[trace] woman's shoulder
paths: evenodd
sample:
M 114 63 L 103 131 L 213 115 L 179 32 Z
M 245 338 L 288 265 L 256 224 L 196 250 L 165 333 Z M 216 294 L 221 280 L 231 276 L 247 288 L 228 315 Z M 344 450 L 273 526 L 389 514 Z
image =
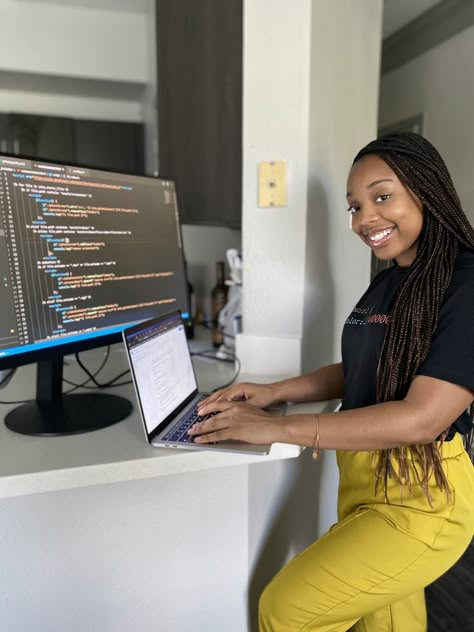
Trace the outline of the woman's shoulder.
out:
M 458 255 L 455 262 L 452 278 L 446 292 L 444 303 L 448 303 L 451 301 L 456 301 L 460 300 L 465 307 L 467 307 L 467 301 L 472 302 L 474 299 L 474 250 L 463 249 Z
M 459 253 L 456 259 L 455 265 L 455 269 L 470 269 L 470 270 L 474 269 L 474 249 L 463 248 Z
M 466 283 L 474 284 L 474 251 L 466 248 L 460 251 L 456 259 L 454 267 L 452 280 L 455 284 Z

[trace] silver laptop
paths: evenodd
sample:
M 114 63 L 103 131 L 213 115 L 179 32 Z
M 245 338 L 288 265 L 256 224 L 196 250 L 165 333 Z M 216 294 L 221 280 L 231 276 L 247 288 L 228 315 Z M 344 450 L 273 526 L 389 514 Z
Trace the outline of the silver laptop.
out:
M 202 445 L 194 443 L 193 438 L 187 432 L 191 425 L 200 420 L 197 413 L 197 403 L 208 395 L 199 392 L 186 336 L 184 324 L 179 310 L 144 322 L 125 329 L 123 335 L 147 441 L 153 446 L 190 449 L 227 451 L 256 454 L 268 454 L 271 445 L 257 445 L 236 441 L 228 441 Z M 277 406 L 271 410 L 272 414 L 282 415 L 285 409 Z

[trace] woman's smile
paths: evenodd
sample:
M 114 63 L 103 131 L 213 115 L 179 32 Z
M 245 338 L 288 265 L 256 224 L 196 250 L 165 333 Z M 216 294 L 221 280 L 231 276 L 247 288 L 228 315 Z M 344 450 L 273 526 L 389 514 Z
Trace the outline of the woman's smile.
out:
M 376 248 L 380 247 L 386 244 L 389 240 L 393 234 L 396 229 L 394 226 L 392 227 L 380 230 L 371 230 L 366 236 L 367 242 L 371 247 Z

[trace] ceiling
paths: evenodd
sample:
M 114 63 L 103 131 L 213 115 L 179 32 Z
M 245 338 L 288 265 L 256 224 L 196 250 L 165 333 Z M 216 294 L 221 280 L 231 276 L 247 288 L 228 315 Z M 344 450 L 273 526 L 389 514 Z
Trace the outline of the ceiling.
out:
M 383 11 L 383 29 L 382 33 L 383 39 L 388 37 L 410 22 L 442 1 L 443 0 L 384 0 Z

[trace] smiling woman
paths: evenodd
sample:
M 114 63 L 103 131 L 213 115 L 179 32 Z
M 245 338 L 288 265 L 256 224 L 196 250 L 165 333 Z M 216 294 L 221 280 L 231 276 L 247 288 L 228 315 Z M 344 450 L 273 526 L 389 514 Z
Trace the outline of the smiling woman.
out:
M 258 443 L 286 442 L 310 447 L 317 456 L 322 448 L 336 449 L 340 476 L 337 525 L 287 565 L 266 588 L 260 602 L 260 632 L 346 632 L 352 624 L 357 632 L 427 632 L 424 589 L 456 562 L 470 543 L 474 528 L 474 471 L 465 448 L 472 436 L 474 387 L 474 230 L 465 215 L 447 169 L 435 148 L 424 137 L 409 132 L 387 135 L 366 145 L 357 155 L 348 178 L 348 198 L 353 230 L 379 258 L 396 263 L 376 276 L 347 319 L 342 333 L 342 363 L 324 367 L 303 376 L 266 385 L 243 383 L 216 393 L 201 405 L 201 414 L 219 413 L 191 429 L 197 443 L 234 439 Z M 276 421 L 261 409 L 278 400 L 311 401 L 342 398 L 341 412 L 315 415 L 289 415 Z

